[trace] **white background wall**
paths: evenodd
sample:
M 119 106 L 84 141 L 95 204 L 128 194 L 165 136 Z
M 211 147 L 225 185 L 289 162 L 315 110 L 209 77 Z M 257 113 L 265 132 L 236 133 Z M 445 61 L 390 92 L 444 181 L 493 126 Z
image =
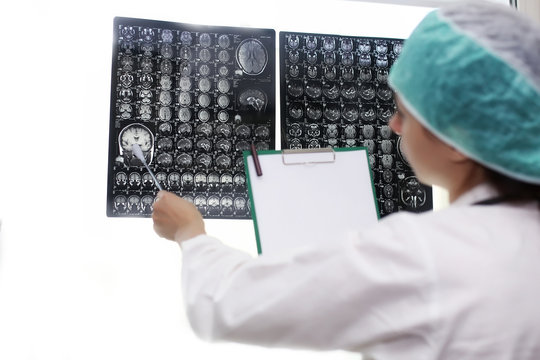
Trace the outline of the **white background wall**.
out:
M 518 10 L 537 20 L 538 21 L 540 21 L 540 2 L 537 0 L 517 0 L 517 2 Z
M 304 358 L 350 359 L 358 357 L 345 352 L 315 353 L 306 351 L 274 350 L 235 344 L 209 344 L 201 342 L 192 333 L 184 314 L 180 290 L 180 251 L 175 244 L 158 238 L 153 232 L 151 219 L 106 218 L 105 213 L 113 17 L 122 16 L 200 24 L 261 27 L 279 30 L 330 33 L 361 36 L 406 37 L 429 9 L 418 7 L 334 0 L 324 1 L 191 1 L 141 0 L 98 2 L 20 0 L 9 4 L 2 3 L 0 26 L 0 151 L 2 163 L 0 181 L 0 359 L 66 359 L 89 360 L 204 359 L 233 356 L 237 359 Z M 207 231 L 231 245 L 256 255 L 256 248 L 251 221 L 207 221 Z

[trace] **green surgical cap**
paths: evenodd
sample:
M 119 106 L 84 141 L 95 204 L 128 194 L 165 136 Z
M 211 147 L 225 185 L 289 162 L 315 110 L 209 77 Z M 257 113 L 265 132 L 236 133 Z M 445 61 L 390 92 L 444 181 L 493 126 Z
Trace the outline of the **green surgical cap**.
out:
M 393 65 L 389 77 L 389 82 L 409 111 L 427 128 L 440 138 L 476 161 L 509 177 L 530 183 L 540 184 L 540 26 L 509 7 L 485 2 L 474 1 L 456 4 L 436 10 L 427 15 L 405 42 L 401 55 Z

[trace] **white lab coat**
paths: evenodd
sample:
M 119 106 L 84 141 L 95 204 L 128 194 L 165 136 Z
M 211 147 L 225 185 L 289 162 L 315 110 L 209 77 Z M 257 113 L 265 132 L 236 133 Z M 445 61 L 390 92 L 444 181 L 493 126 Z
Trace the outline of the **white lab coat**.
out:
M 419 215 L 401 212 L 383 219 L 373 228 L 360 230 L 347 239 L 336 239 L 335 246 L 323 248 L 302 248 L 279 257 L 252 257 L 226 246 L 210 236 L 199 236 L 183 243 L 183 290 L 189 319 L 196 333 L 206 340 L 228 340 L 270 346 L 358 351 L 376 359 L 454 359 L 459 360 L 540 359 L 540 214 L 537 201 L 519 205 L 504 203 L 486 206 L 470 204 L 494 196 L 491 187 L 482 184 L 461 197 L 446 209 Z

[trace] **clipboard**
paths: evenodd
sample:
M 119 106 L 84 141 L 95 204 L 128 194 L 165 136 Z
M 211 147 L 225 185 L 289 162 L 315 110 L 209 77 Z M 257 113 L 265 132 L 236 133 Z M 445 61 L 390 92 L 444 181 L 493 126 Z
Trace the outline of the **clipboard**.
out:
M 327 246 L 346 238 L 348 233 L 377 222 L 379 214 L 366 147 L 336 148 L 285 150 L 265 150 L 255 152 L 263 174 L 258 177 L 252 152 L 243 152 L 251 209 L 259 255 L 273 255 L 287 252 L 295 248 L 306 246 Z

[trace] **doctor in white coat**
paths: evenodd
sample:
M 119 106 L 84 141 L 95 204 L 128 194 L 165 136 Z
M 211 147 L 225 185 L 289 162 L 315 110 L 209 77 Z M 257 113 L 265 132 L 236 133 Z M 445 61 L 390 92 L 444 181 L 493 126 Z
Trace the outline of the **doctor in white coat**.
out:
M 235 341 L 270 346 L 357 351 L 376 359 L 540 359 L 540 27 L 508 7 L 476 1 L 442 8 L 427 15 L 405 43 L 402 53 L 392 68 L 389 81 L 396 93 L 397 112 L 389 125 L 402 137 L 403 149 L 418 178 L 424 183 L 442 186 L 449 191 L 451 205 L 444 210 L 421 214 L 399 213 L 386 217 L 370 229 L 359 229 L 356 235 L 339 241 L 333 250 L 304 249 L 277 257 L 253 257 L 223 245 L 220 241 L 205 234 L 203 219 L 194 206 L 171 193 L 161 191 L 153 209 L 154 229 L 160 236 L 179 242 L 183 256 L 182 280 L 187 312 L 194 331 L 203 339 Z

